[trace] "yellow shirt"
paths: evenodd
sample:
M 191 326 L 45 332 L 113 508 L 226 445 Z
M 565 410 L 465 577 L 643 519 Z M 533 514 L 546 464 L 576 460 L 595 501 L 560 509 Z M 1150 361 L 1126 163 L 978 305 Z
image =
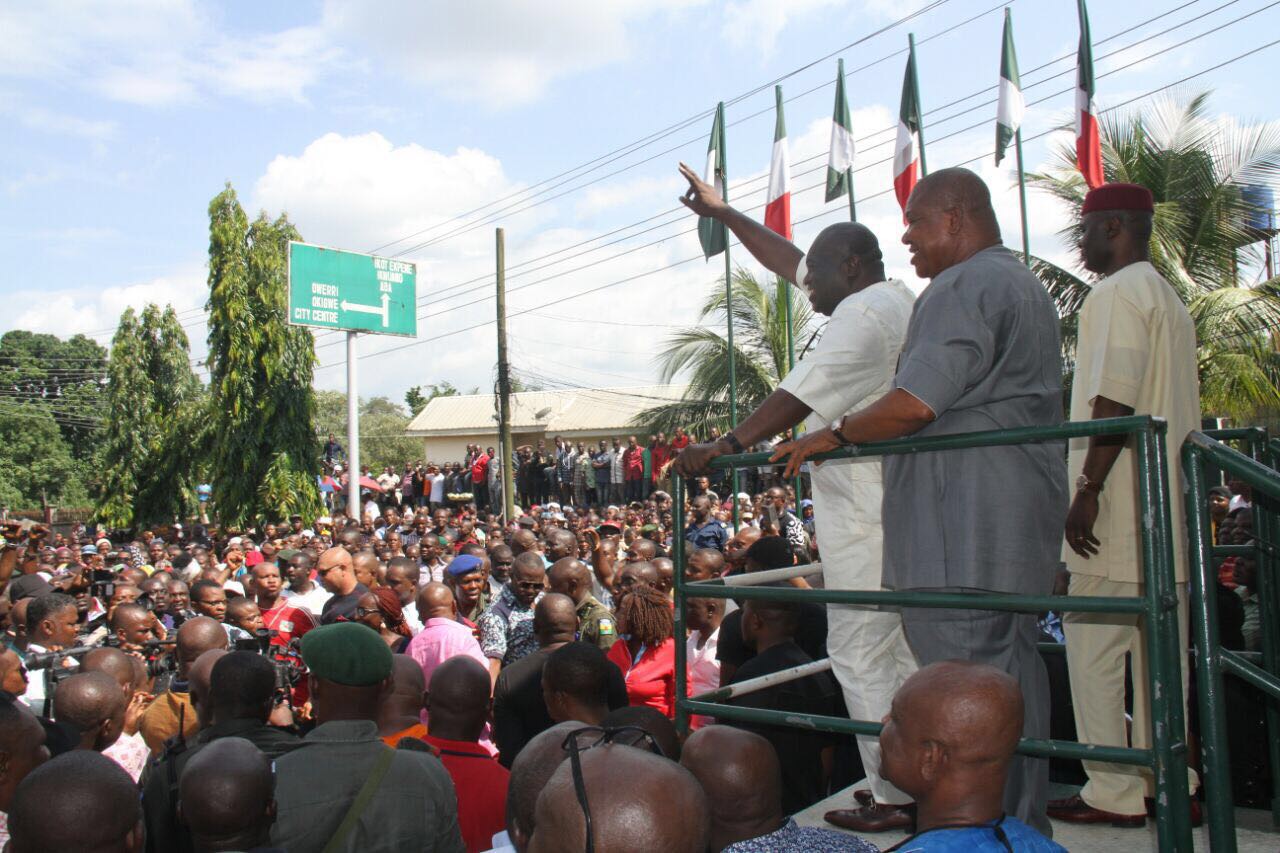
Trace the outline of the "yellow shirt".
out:
M 1188 572 L 1180 448 L 1187 434 L 1201 425 L 1195 329 L 1188 312 L 1175 291 L 1149 262 L 1133 263 L 1094 285 L 1079 314 L 1077 354 L 1070 410 L 1071 421 L 1090 420 L 1095 397 L 1101 396 L 1133 408 L 1136 414 L 1160 416 L 1168 421 L 1166 444 L 1176 579 L 1186 581 Z M 1131 438 L 1104 482 L 1094 534 L 1101 542 L 1098 554 L 1085 561 L 1064 545 L 1064 559 L 1070 572 L 1134 583 L 1142 581 L 1142 567 L 1135 441 Z M 1070 441 L 1068 464 L 1071 484 L 1081 475 L 1089 439 L 1077 438 Z

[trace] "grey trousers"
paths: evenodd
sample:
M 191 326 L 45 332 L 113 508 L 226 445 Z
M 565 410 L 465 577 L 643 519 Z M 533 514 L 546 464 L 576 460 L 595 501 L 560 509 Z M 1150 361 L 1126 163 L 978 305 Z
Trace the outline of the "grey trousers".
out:
M 1050 722 L 1049 689 L 1047 671 L 1037 649 L 1037 617 L 1033 614 L 986 611 L 903 608 L 902 619 L 907 641 L 917 658 L 921 668 L 941 661 L 957 659 L 988 664 L 1007 672 L 1020 682 L 1025 707 L 1023 737 L 1048 739 Z M 1015 755 L 1011 764 L 1004 796 L 1004 810 L 1048 837 L 1053 835 L 1046 813 L 1049 781 L 1047 760 Z

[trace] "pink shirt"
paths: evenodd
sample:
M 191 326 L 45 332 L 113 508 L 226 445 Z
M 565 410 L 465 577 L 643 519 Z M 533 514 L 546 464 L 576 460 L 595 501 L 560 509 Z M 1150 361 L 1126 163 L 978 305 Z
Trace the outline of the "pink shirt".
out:
M 127 771 L 136 783 L 139 779 L 150 753 L 148 748 L 142 736 L 136 733 L 132 735 L 122 733 L 115 743 L 103 751 L 103 755 L 116 761 L 123 769 Z
M 700 631 L 692 631 L 687 640 L 687 656 L 689 693 L 691 697 L 719 688 L 720 664 L 716 657 L 720 629 L 718 625 L 716 629 L 707 639 L 700 650 L 697 645 L 700 639 Z M 696 729 L 713 722 L 714 718 L 706 717 L 702 715 L 692 715 L 690 719 L 690 728 Z
M 437 667 L 446 660 L 461 655 L 469 656 L 482 665 L 489 672 L 489 664 L 470 628 L 459 622 L 449 619 L 436 617 L 428 619 L 423 628 L 411 641 L 405 653 L 416 661 L 422 669 L 426 683 L 429 687 L 432 674 Z M 479 742 L 492 754 L 496 754 L 496 749 L 491 742 L 488 724 Z M 428 715 L 424 708 L 420 716 L 422 723 L 429 726 Z

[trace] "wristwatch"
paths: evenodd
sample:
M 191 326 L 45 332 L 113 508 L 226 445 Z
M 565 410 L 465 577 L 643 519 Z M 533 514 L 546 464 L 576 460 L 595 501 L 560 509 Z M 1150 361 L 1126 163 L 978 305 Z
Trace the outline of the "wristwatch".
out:
M 1101 492 L 1104 487 L 1103 483 L 1091 481 L 1086 475 L 1082 474 L 1077 477 L 1076 484 L 1076 492 L 1092 491 L 1096 494 Z
M 745 452 L 745 448 L 733 432 L 729 432 L 722 437 L 730 446 L 735 454 L 740 454 Z
M 846 414 L 834 422 L 830 425 L 830 429 L 836 439 L 841 446 L 849 446 L 853 443 L 847 439 L 843 434 L 842 429 L 847 416 Z

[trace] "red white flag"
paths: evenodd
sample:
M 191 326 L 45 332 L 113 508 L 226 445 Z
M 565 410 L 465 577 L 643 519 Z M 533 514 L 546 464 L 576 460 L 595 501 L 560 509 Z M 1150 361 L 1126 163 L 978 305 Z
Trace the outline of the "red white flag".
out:
M 767 227 L 789 240 L 792 239 L 791 204 L 791 184 L 789 154 L 785 126 L 781 85 L 776 87 L 776 112 L 775 135 L 772 151 L 767 201 L 764 222 Z
M 1090 30 L 1085 0 L 1078 0 L 1080 27 L 1076 95 L 1076 144 L 1077 166 L 1089 188 L 1095 188 L 1105 183 L 1100 146 L 1100 135 L 1095 100 L 1095 85 Z
M 921 122 L 919 105 L 916 98 L 917 87 L 914 50 L 909 55 L 904 79 L 893 165 L 895 194 L 904 213 L 910 195 L 918 179 L 919 173 L 919 131 Z

